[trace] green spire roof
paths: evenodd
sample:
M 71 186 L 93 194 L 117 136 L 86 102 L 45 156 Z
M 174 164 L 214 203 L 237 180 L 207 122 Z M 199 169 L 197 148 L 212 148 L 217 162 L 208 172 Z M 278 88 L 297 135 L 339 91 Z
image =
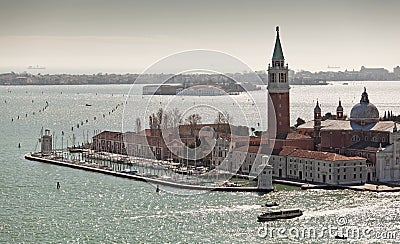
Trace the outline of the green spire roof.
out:
M 272 60 L 284 60 L 284 57 L 280 40 L 279 35 L 279 26 L 277 26 L 276 29 L 277 33 L 275 46 L 273 55 Z

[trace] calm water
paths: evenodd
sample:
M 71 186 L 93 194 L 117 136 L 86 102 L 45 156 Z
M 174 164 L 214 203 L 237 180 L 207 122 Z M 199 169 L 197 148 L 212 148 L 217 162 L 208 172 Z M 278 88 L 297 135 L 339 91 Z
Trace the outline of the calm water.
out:
M 335 241 L 327 231 L 359 231 L 359 235 L 349 233 L 355 242 L 400 242 L 400 214 L 400 193 L 376 193 L 345 191 L 326 191 L 322 190 L 304 191 L 292 187 L 276 186 L 278 191 L 265 195 L 250 193 L 208 193 L 185 196 L 162 192 L 156 195 L 154 186 L 140 182 L 23 160 L 24 153 L 34 151 L 38 145 L 37 140 L 42 127 L 53 130 L 57 147 L 71 145 L 73 132 L 80 143 L 87 134 L 90 138 L 96 130 L 121 130 L 123 107 L 119 107 L 113 112 L 117 104 L 126 102 L 129 85 L 105 86 L 70 86 L 0 87 L 0 124 L 0 161 L 1 165 L 0 190 L 0 243 L 21 242 L 35 243 L 64 242 L 78 243 L 85 242 L 98 243 L 179 242 L 183 243 L 194 242 L 256 243 L 263 242 L 309 242 L 314 240 Z M 347 86 L 337 83 L 326 86 L 294 86 L 291 90 L 291 105 L 292 125 L 298 117 L 311 120 L 315 100 L 319 99 L 324 112 L 334 112 L 340 96 L 346 113 L 350 112 L 351 106 L 358 101 L 365 85 L 369 94 L 370 101 L 375 104 L 382 114 L 384 110 L 391 110 L 396 114 L 400 113 L 399 99 L 400 83 L 392 82 L 371 83 L 351 82 Z M 269 200 L 277 201 L 284 208 L 297 207 L 305 210 L 301 218 L 259 224 L 255 219 L 262 210 L 260 204 Z M 257 121 L 247 117 L 237 116 L 234 112 L 238 103 L 253 106 L 250 98 L 240 94 L 232 101 L 224 97 L 212 98 L 219 108 L 231 111 L 235 124 L 247 123 L 255 126 Z M 168 99 L 159 97 L 147 105 L 141 95 L 130 95 L 125 113 L 134 118 L 141 116 L 145 110 L 154 111 L 160 103 L 166 103 Z M 200 104 L 203 98 L 192 97 L 180 102 Z M 203 121 L 212 120 L 215 113 L 204 114 Z M 262 92 L 254 92 L 253 97 L 263 97 Z M 44 111 L 38 112 L 46 105 L 47 100 L 50 106 Z M 61 182 L 61 190 L 56 189 L 56 181 Z M 133 126 L 125 123 L 124 128 L 133 130 Z M 316 236 L 305 235 L 310 231 L 316 231 Z M 66 134 L 61 140 L 61 130 Z M 139 89 L 132 94 L 141 94 Z M 81 128 L 75 127 L 78 122 Z M 89 107 L 84 104 L 94 105 Z

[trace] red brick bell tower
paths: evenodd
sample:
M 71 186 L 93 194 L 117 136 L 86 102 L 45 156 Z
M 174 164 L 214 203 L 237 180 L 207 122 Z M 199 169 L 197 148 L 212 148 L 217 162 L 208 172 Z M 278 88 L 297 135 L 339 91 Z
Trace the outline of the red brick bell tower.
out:
M 280 40 L 279 31 L 279 26 L 276 26 L 276 33 L 277 31 L 275 46 L 272 59 L 272 67 L 269 63 L 268 70 L 268 92 L 273 103 L 268 105 L 271 109 L 272 105 L 274 107 L 276 116 L 272 116 L 269 113 L 268 119 L 268 123 L 276 123 L 276 140 L 282 140 L 286 139 L 287 135 L 290 131 L 290 114 L 289 110 L 290 106 L 289 99 L 289 89 L 290 89 L 288 81 L 288 66 L 285 61 Z

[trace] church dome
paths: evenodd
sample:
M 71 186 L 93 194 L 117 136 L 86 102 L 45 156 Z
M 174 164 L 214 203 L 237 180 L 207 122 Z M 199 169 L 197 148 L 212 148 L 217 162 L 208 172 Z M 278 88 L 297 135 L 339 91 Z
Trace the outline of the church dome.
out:
M 377 108 L 373 104 L 369 102 L 368 95 L 365 88 L 361 98 L 360 102 L 352 107 L 350 115 L 350 120 L 358 123 L 367 124 L 379 121 L 379 112 Z

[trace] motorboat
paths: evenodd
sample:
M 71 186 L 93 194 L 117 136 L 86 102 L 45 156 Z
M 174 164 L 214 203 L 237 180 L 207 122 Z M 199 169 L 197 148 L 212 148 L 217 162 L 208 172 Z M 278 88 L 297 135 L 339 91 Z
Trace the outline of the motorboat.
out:
M 273 201 L 269 202 L 268 202 L 264 205 L 262 206 L 267 207 L 272 207 L 280 205 L 279 204 Z
M 299 209 L 285 209 L 281 210 L 273 210 L 266 212 L 261 213 L 258 217 L 258 221 L 270 221 L 280 219 L 288 219 L 298 217 L 302 215 L 303 214 L 301 210 Z

